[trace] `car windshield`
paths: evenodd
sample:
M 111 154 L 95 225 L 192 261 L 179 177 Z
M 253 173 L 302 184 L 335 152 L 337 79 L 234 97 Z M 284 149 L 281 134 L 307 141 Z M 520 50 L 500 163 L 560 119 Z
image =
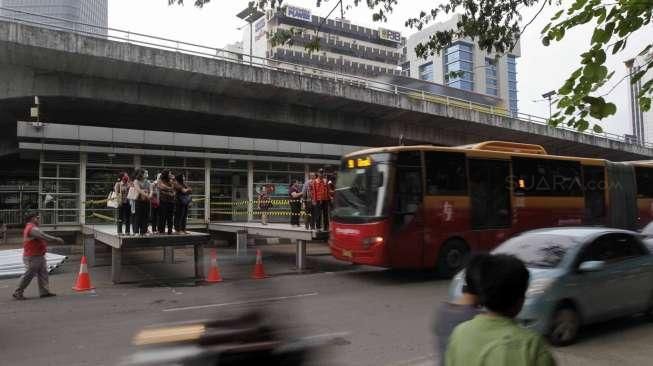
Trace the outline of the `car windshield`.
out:
M 570 248 L 574 247 L 580 243 L 576 238 L 568 236 L 562 235 L 538 233 L 539 234 L 527 234 L 518 236 L 507 241 L 498 247 L 493 253 L 498 254 L 507 254 L 515 256 L 524 262 L 528 267 L 545 268 L 554 268 L 558 266 Z

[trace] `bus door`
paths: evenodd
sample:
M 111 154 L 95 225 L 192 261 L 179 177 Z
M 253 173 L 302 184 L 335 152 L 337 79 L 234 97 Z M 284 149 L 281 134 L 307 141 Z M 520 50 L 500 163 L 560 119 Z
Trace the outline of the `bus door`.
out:
M 478 247 L 475 249 L 487 252 L 510 236 L 511 216 L 510 170 L 508 161 L 495 160 L 469 159 L 469 186 L 471 209 L 471 227 L 476 233 Z
M 398 152 L 394 177 L 394 196 L 391 214 L 391 237 L 389 241 L 390 261 L 392 266 L 396 268 L 414 268 L 423 266 L 424 225 L 423 198 L 421 152 L 417 151 Z
M 605 224 L 606 213 L 605 200 L 605 168 L 602 166 L 583 166 L 584 192 L 585 209 L 584 222 L 585 225 L 601 225 Z

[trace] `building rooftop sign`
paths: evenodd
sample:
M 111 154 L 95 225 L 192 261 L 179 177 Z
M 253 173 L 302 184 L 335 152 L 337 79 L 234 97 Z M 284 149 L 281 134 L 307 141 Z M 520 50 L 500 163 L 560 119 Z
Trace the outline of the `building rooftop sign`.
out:
M 401 33 L 396 31 L 389 30 L 384 28 L 380 28 L 378 29 L 379 33 L 379 37 L 384 40 L 393 41 L 391 42 L 401 43 Z
M 312 17 L 311 10 L 309 9 L 293 6 L 289 5 L 286 7 L 286 11 L 285 13 L 286 17 L 292 18 L 308 22 L 312 22 Z

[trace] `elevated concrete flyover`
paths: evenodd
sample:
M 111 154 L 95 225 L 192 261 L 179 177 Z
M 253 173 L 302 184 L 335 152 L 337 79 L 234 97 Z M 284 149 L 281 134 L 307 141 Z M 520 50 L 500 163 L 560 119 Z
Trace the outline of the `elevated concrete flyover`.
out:
M 92 123 L 102 126 L 190 131 L 201 131 L 208 134 L 231 134 L 248 137 L 260 137 L 372 146 L 397 143 L 400 134 L 410 143 L 428 143 L 440 145 L 461 145 L 487 140 L 506 140 L 541 144 L 551 153 L 605 158 L 613 160 L 636 160 L 653 156 L 651 148 L 534 123 L 480 109 L 375 87 L 373 83 L 354 83 L 349 80 L 311 75 L 281 67 L 261 66 L 133 44 L 102 38 L 0 21 L 0 107 L 16 120 L 25 120 L 34 94 L 41 98 L 47 121 L 61 123 Z

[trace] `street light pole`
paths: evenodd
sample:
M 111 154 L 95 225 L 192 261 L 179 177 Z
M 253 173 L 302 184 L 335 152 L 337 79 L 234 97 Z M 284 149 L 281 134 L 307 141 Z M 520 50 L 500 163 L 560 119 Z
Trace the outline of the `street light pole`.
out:
M 252 57 L 253 59 L 253 23 L 255 22 L 265 14 L 253 6 L 249 6 L 249 7 L 243 10 L 236 16 L 244 20 L 249 23 L 250 31 L 250 50 L 249 55 L 250 67 L 253 62 Z
M 542 95 L 543 98 L 548 100 L 549 104 L 549 120 L 551 120 L 552 116 L 552 97 L 557 94 L 555 90 L 553 90 L 543 94 Z

